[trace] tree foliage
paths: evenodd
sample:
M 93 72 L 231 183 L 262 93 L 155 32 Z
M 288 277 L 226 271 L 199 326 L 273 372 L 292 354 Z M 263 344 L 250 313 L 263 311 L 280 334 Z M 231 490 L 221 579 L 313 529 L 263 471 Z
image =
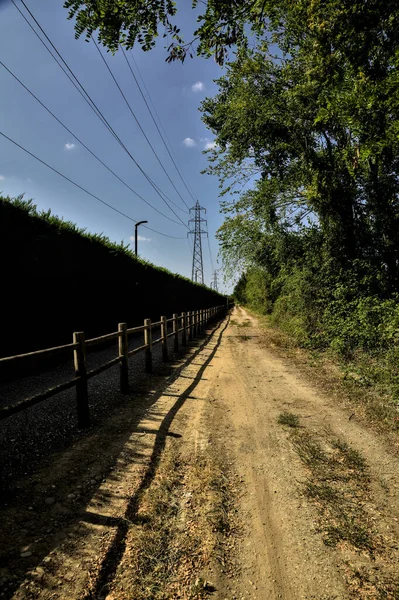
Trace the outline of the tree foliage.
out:
M 330 256 L 344 267 L 354 260 L 366 255 L 377 264 L 385 263 L 388 285 L 395 289 L 398 283 L 398 87 L 398 33 L 394 25 L 394 14 L 399 8 L 378 3 L 313 2 L 277 3 L 282 9 L 269 26 L 279 47 L 277 56 L 271 56 L 269 44 L 265 40 L 254 50 L 240 49 L 234 62 L 228 65 L 227 75 L 219 81 L 219 95 L 203 103 L 204 121 L 214 131 L 219 148 L 212 158 L 213 164 L 209 170 L 230 184 L 224 189 L 232 192 L 240 181 L 247 183 L 246 174 L 257 179 L 246 209 L 247 214 L 262 216 L 267 227 L 291 214 L 293 225 L 299 226 L 307 215 L 320 225 Z M 242 199 L 231 204 L 231 209 L 241 211 Z
M 163 36 L 168 42 L 168 60 L 184 60 L 188 54 L 196 53 L 200 56 L 208 57 L 213 55 L 218 63 L 222 64 L 227 56 L 229 48 L 246 45 L 248 32 L 257 37 L 263 35 L 267 18 L 266 10 L 269 3 L 262 0 L 202 0 L 191 0 L 192 8 L 197 18 L 198 27 L 193 31 L 185 31 L 186 41 L 176 22 L 178 3 L 171 0 L 66 0 L 64 6 L 69 10 L 69 18 L 75 18 L 75 30 L 77 38 L 84 34 L 88 39 L 97 29 L 101 43 L 111 51 L 116 51 L 120 43 L 129 49 L 137 43 L 146 51 L 153 48 L 161 31 Z

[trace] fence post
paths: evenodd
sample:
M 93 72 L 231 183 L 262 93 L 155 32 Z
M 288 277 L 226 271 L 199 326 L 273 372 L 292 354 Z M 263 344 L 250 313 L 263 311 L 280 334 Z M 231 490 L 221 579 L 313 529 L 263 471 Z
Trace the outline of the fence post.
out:
M 173 329 L 174 337 L 173 335 L 174 341 L 174 352 L 177 353 L 179 349 L 179 345 L 178 328 L 179 330 L 178 323 L 178 316 L 175 312 L 173 315 Z
M 84 332 L 73 332 L 73 343 L 79 345 L 74 350 L 74 363 L 75 375 L 78 379 L 76 383 L 77 414 L 78 422 L 78 428 L 82 429 L 90 427 L 90 416 L 88 400 L 88 387 L 87 380 L 86 357 L 85 335 Z
M 161 327 L 162 349 L 162 358 L 163 362 L 167 362 L 168 360 L 168 355 L 167 334 L 167 320 L 166 316 L 161 316 Z
M 193 338 L 192 327 L 192 313 L 190 310 L 187 314 L 188 328 L 188 339 L 190 342 Z
M 127 327 L 127 323 L 118 323 L 118 350 L 120 361 L 120 389 L 121 393 L 125 394 L 129 393 L 129 385 L 128 362 L 128 346 Z
M 151 319 L 144 319 L 144 344 L 146 345 L 145 354 L 145 371 L 148 373 L 152 373 L 152 336 Z
M 187 316 L 186 312 L 182 312 L 182 325 L 183 329 L 182 334 L 182 345 L 183 347 L 187 346 Z

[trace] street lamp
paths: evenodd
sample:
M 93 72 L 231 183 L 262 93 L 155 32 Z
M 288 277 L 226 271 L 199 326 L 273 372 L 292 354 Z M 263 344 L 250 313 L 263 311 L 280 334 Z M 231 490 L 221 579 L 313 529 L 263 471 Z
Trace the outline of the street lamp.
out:
M 135 254 L 137 257 L 138 253 L 138 235 L 137 230 L 138 232 L 138 226 L 142 224 L 148 223 L 148 221 L 144 220 L 142 221 L 140 221 L 135 224 Z

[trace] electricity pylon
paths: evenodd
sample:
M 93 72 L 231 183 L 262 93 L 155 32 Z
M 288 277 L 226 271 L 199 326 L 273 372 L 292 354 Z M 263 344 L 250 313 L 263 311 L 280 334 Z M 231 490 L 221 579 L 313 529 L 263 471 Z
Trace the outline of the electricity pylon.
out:
M 210 286 L 214 291 L 218 292 L 218 285 L 217 270 L 215 270 L 213 274 L 213 278 L 211 282 L 211 286 Z
M 198 200 L 193 208 L 190 209 L 190 214 L 194 217 L 188 221 L 191 228 L 187 235 L 191 234 L 194 236 L 193 249 L 192 272 L 192 281 L 199 283 L 204 284 L 203 260 L 202 253 L 202 235 L 208 235 L 206 230 L 202 230 L 203 224 L 207 224 L 206 220 L 202 218 L 201 213 L 203 210 L 206 214 L 206 209 L 200 206 Z

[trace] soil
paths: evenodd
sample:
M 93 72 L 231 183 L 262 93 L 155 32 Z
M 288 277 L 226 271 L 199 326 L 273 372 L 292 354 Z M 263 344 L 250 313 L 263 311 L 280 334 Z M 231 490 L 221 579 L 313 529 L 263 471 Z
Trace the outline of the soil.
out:
M 243 308 L 235 308 L 232 314 L 172 365 L 172 373 L 155 376 L 140 396 L 132 396 L 110 413 L 109 419 L 18 484 L 18 494 L 3 508 L 0 530 L 0 598 L 58 599 L 193 598 L 282 600 L 362 600 L 368 598 L 394 600 L 399 598 L 399 479 L 399 462 L 386 439 L 353 414 L 352 406 L 339 404 L 289 358 L 274 349 L 266 331 Z M 351 522 L 360 514 L 368 544 L 338 529 L 336 515 L 344 516 L 345 505 L 351 505 Z M 310 458 L 297 450 L 304 439 L 310 448 L 323 447 L 323 456 L 313 460 L 325 461 L 326 479 L 319 468 L 317 479 Z M 333 503 L 308 495 L 309 484 L 319 487 L 334 478 Z M 155 560 L 154 540 L 164 538 Z M 345 472 L 341 469 L 345 456 L 352 460 Z M 291 428 L 280 415 L 293 415 Z M 334 540 L 325 535 L 334 526 Z

